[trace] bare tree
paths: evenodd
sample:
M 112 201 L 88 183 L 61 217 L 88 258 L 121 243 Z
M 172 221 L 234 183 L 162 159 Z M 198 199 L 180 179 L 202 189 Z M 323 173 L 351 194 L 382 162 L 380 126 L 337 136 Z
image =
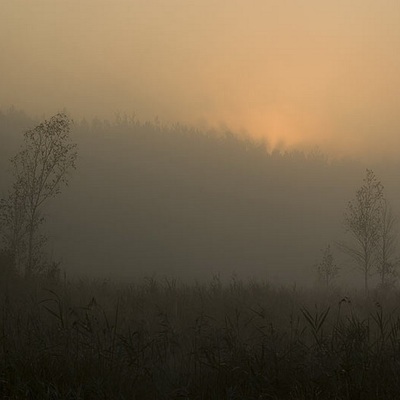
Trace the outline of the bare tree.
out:
M 377 261 L 379 244 L 381 239 L 382 209 L 384 203 L 383 186 L 377 179 L 372 170 L 367 169 L 363 184 L 357 191 L 354 199 L 349 202 L 345 214 L 344 224 L 347 232 L 351 234 L 353 239 L 352 243 L 339 243 L 340 248 L 350 256 L 355 261 L 358 268 L 363 274 L 365 291 L 368 293 L 368 281 L 373 268 Z
M 77 156 L 77 144 L 71 143 L 69 134 L 71 121 L 65 114 L 59 113 L 24 134 L 24 145 L 18 154 L 11 160 L 14 178 L 14 183 L 7 199 L 3 199 L 1 204 L 2 214 L 2 220 L 6 227 L 6 242 L 17 258 L 21 259 L 24 251 L 25 276 L 30 276 L 38 266 L 39 260 L 39 255 L 45 241 L 45 237 L 39 234 L 39 228 L 43 221 L 42 207 L 47 200 L 59 194 L 63 185 L 68 185 L 68 175 L 71 169 L 74 169 Z
M 0 199 L 0 219 L 2 226 L 2 237 L 4 248 L 3 250 L 14 257 L 14 264 L 16 269 L 18 269 L 22 263 L 22 259 L 26 249 L 26 209 L 23 195 L 20 186 L 14 183 L 12 190 L 6 199 Z
M 397 277 L 397 268 L 399 264 L 399 260 L 396 256 L 397 252 L 397 233 L 395 229 L 396 220 L 392 212 L 391 208 L 386 200 L 384 200 L 381 211 L 380 239 L 378 247 L 378 261 L 377 268 L 380 279 L 380 284 L 382 287 L 389 286 L 394 283 Z
M 331 286 L 333 281 L 338 277 L 339 273 L 339 268 L 334 261 L 334 258 L 331 250 L 331 246 L 327 245 L 322 251 L 322 257 L 321 261 L 317 264 L 317 268 L 318 278 L 320 282 L 324 284 L 327 288 Z

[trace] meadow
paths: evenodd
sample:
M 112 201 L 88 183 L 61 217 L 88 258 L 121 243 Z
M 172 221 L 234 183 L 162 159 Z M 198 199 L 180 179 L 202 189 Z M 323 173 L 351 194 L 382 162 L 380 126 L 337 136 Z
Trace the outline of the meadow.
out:
M 0 116 L 0 138 L 11 145 L 0 148 L 0 188 L 3 194 L 12 193 L 3 203 L 0 261 L 0 399 L 103 399 L 272 400 L 343 400 L 398 399 L 400 391 L 400 291 L 393 287 L 370 290 L 367 297 L 364 291 L 345 289 L 364 278 L 371 276 L 370 289 L 375 285 L 378 275 L 372 276 L 372 264 L 341 259 L 347 254 L 333 254 L 328 243 L 349 243 L 342 247 L 351 255 L 360 250 L 345 239 L 350 226 L 369 205 L 359 201 L 353 208 L 345 205 L 361 182 L 361 164 L 342 160 L 330 160 L 318 152 L 267 150 L 266 145 L 229 132 L 200 131 L 179 125 L 166 126 L 125 117 L 111 122 L 76 123 L 74 129 L 81 159 L 71 188 L 56 202 L 41 209 L 42 200 L 54 197 L 62 188 L 57 186 L 68 165 L 73 168 L 76 156 L 75 145 L 70 146 L 70 163 L 60 171 L 32 209 L 30 199 L 38 194 L 36 186 L 30 186 L 32 171 L 48 171 L 47 166 L 25 168 L 10 190 L 7 159 L 17 150 L 18 137 L 13 134 L 34 122 L 12 110 Z M 383 204 L 383 186 L 369 170 L 370 184 L 365 190 L 379 205 L 369 224 L 383 248 L 369 248 L 381 261 L 381 286 L 397 278 L 394 221 Z M 385 164 L 390 199 L 400 199 L 397 164 Z M 306 288 L 317 271 L 322 281 L 336 286 Z M 19 153 L 17 167 L 29 165 L 30 147 Z M 77 279 L 78 274 L 107 277 L 112 273 L 116 280 Z M 244 281 L 235 275 L 226 279 L 233 270 L 244 276 L 269 277 Z M 72 279 L 57 276 L 61 263 Z M 49 234 L 38 228 L 49 216 Z M 345 219 L 342 212 L 355 209 L 354 217 Z M 37 130 L 52 138 L 50 127 Z M 69 127 L 68 117 L 60 118 Z M 323 258 L 316 264 L 321 249 Z M 143 280 L 143 274 L 155 274 Z
M 6 399 L 283 399 L 397 399 L 400 388 L 400 294 L 399 290 L 373 291 L 366 298 L 363 292 L 346 293 L 338 289 L 302 289 L 295 286 L 281 287 L 260 281 L 243 281 L 234 276 L 225 283 L 217 275 L 207 282 L 183 283 L 171 278 L 148 278 L 136 283 L 91 280 L 53 281 L 12 278 L 2 280 L 0 302 L 0 397 Z

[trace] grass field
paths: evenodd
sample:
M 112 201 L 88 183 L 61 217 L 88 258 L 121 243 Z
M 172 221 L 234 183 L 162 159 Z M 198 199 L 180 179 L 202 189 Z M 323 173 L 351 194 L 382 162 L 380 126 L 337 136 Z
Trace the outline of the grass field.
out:
M 0 300 L 0 397 L 6 399 L 291 399 L 399 399 L 400 389 L 400 291 L 372 292 L 367 299 L 362 293 L 342 293 L 338 290 L 324 291 L 274 287 L 262 282 L 243 282 L 235 278 L 225 285 L 216 277 L 207 283 L 182 284 L 172 279 L 147 279 L 138 284 L 87 281 L 55 282 L 16 280 L 2 282 Z

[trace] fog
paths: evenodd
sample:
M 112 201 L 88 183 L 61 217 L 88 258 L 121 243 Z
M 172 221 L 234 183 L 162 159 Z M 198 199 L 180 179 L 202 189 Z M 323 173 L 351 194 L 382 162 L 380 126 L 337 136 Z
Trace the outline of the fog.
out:
M 336 262 L 341 268 L 341 282 L 358 282 L 360 278 L 352 261 L 341 254 L 334 243 L 350 239 L 343 225 L 346 206 L 362 183 L 366 167 L 372 168 L 385 186 L 385 193 L 396 214 L 400 198 L 400 187 L 398 183 L 398 162 L 367 163 L 342 159 L 330 159 L 318 151 L 307 153 L 299 151 L 268 151 L 267 144 L 230 131 L 203 131 L 177 124 L 167 125 L 121 116 L 113 121 L 76 121 L 73 127 L 73 139 L 80 146 L 77 170 L 72 173 L 70 183 L 56 199 L 51 200 L 44 210 L 47 221 L 44 229 L 48 236 L 48 253 L 53 260 L 62 262 L 62 268 L 72 275 L 131 279 L 146 276 L 174 276 L 184 280 L 207 279 L 218 273 L 226 279 L 235 274 L 244 279 L 265 279 L 271 282 L 312 285 L 316 280 L 316 264 L 321 260 L 321 250 L 328 244 L 332 245 Z M 1 160 L 1 191 L 6 194 L 8 160 L 18 149 L 24 131 L 38 123 L 22 112 L 13 109 L 0 113 Z
M 366 168 L 372 168 L 385 187 L 385 192 L 396 213 L 400 192 L 397 182 L 400 119 L 399 90 L 400 3 L 392 0 L 381 2 L 351 0 L 329 3 L 312 0 L 297 2 L 275 1 L 229 2 L 215 1 L 191 2 L 179 0 L 163 1 L 88 0 L 83 2 L 5 0 L 1 2 L 0 27 L 1 192 L 5 194 L 10 183 L 9 159 L 18 149 L 23 132 L 63 109 L 74 119 L 73 138 L 79 145 L 79 161 L 68 188 L 46 207 L 49 254 L 72 273 L 129 276 L 157 273 L 193 277 L 235 273 L 278 280 L 311 282 L 321 248 L 344 238 L 343 215 L 347 204 L 361 184 Z M 350 272 L 349 261 L 337 254 L 339 263 Z
M 76 117 L 113 119 L 116 113 L 134 113 L 144 120 L 152 120 L 158 116 L 161 121 L 186 123 L 200 127 L 224 127 L 259 138 L 267 138 L 273 146 L 288 148 L 309 148 L 317 145 L 327 154 L 354 156 L 365 160 L 398 156 L 400 65 L 400 7 L 398 1 L 389 0 L 381 2 L 356 0 L 329 2 L 310 0 L 293 2 L 269 0 L 223 2 L 219 0 L 196 2 L 178 0 L 164 1 L 89 0 L 49 1 L 2 0 L 0 22 L 0 105 L 7 108 L 12 105 L 38 117 L 51 115 L 65 108 Z
M 64 399 L 68 398 L 207 399 L 398 399 L 400 322 L 400 180 L 400 2 L 396 0 L 241 0 L 229 1 L 217 0 L 0 0 L 0 398 Z

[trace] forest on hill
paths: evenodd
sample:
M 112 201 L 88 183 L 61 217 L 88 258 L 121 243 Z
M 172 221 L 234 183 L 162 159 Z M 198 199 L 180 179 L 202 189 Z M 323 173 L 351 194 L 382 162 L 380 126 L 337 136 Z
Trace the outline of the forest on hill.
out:
M 118 116 L 113 120 L 74 121 L 72 135 L 79 147 L 77 170 L 72 174 L 69 187 L 46 208 L 49 253 L 68 273 L 104 277 L 127 277 L 157 275 L 178 276 L 183 279 L 209 278 L 214 275 L 252 277 L 281 282 L 312 284 L 315 279 L 315 265 L 321 257 L 321 250 L 330 242 L 346 279 L 355 274 L 351 262 L 336 251 L 335 242 L 344 238 L 343 215 L 347 205 L 362 181 L 367 165 L 359 161 L 330 159 L 319 152 L 288 151 L 269 149 L 267 145 L 229 131 L 207 131 L 176 124 L 162 124 L 158 120 L 142 122 L 134 117 Z M 8 165 L 10 157 L 18 150 L 23 132 L 38 123 L 21 111 L 10 109 L 0 112 L 0 191 L 5 193 L 9 182 Z M 383 183 L 388 197 L 395 211 L 400 198 L 400 184 L 396 183 L 396 163 L 382 162 L 372 166 Z

